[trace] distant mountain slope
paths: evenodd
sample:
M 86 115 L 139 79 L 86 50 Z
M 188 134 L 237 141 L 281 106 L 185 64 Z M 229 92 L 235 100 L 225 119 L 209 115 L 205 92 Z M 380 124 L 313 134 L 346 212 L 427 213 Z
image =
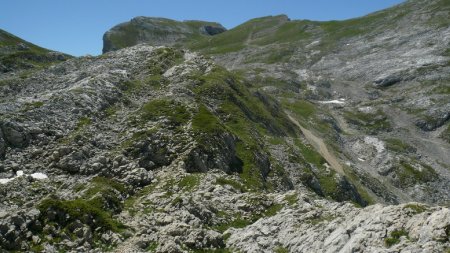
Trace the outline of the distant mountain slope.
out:
M 25 69 L 30 69 L 38 67 L 47 66 L 53 63 L 61 62 L 71 57 L 68 55 L 52 51 L 45 49 L 23 40 L 7 32 L 0 29 L 0 73 L 8 72 Z
M 104 44 L 103 49 L 103 53 L 142 43 L 148 43 L 155 46 L 162 45 L 171 45 L 184 42 L 188 40 L 197 39 L 203 37 L 207 37 L 221 33 L 227 30 L 222 25 L 213 22 L 195 21 L 185 21 L 181 22 L 173 20 L 161 18 L 136 17 L 130 21 L 117 25 L 104 34 L 103 39 Z
M 179 45 L 212 57 L 216 63 L 241 74 L 252 80 L 258 90 L 271 94 L 306 127 L 324 140 L 340 156 L 342 164 L 373 191 L 379 201 L 403 202 L 411 199 L 430 202 L 446 203 L 450 202 L 450 172 L 448 168 L 450 161 L 450 53 L 450 0 L 411 0 L 399 5 L 365 16 L 349 20 L 320 22 L 305 20 L 291 20 L 285 15 L 256 18 L 227 31 L 212 37 L 197 36 L 181 41 Z M 395 197 L 385 195 L 385 190 L 376 189 L 381 181 Z

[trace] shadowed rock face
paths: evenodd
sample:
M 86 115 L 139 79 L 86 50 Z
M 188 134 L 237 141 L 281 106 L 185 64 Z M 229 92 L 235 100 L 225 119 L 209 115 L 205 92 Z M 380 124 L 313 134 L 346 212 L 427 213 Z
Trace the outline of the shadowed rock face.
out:
M 217 23 L 201 21 L 185 21 L 181 22 L 173 20 L 161 18 L 137 17 L 130 21 L 117 25 L 104 34 L 103 39 L 103 53 L 142 43 L 146 43 L 155 46 L 165 45 L 168 46 L 178 43 L 184 42 L 196 36 L 213 36 L 225 32 L 226 30 L 223 26 Z
M 6 144 L 12 147 L 17 148 L 22 148 L 26 147 L 29 143 L 29 139 L 30 139 L 29 135 L 23 127 L 15 123 L 11 122 L 0 122 L 0 128 L 2 132 L 2 135 L 0 135 L 5 140 Z

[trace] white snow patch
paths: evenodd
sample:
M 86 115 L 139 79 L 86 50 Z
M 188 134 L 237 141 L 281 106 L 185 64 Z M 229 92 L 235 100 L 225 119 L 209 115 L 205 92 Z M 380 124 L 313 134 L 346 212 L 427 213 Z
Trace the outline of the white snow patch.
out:
M 10 178 L 0 179 L 0 184 L 6 184 L 14 180 L 15 179 L 27 175 L 21 170 L 20 170 L 16 172 L 16 176 L 12 178 Z M 42 173 L 34 173 L 30 175 L 33 178 L 39 180 L 47 179 L 49 177 L 46 174 Z
M 378 153 L 381 153 L 385 151 L 385 145 L 383 141 L 381 141 L 377 138 L 375 137 L 367 136 L 364 138 L 364 142 L 367 144 L 371 145 L 375 147 Z
M 30 175 L 32 178 L 40 180 L 45 179 L 49 178 L 48 177 L 46 174 L 42 173 L 34 173 Z
M 12 178 L 8 179 L 0 179 L 0 184 L 6 184 L 13 180 L 15 178 Z
M 320 44 L 320 40 L 316 40 L 318 41 L 314 41 L 306 46 L 305 48 L 309 49 L 310 48 Z
M 364 106 L 366 107 L 359 107 L 358 110 L 359 111 L 363 113 L 371 113 L 375 112 L 375 109 L 373 107 L 369 106 Z
M 324 104 L 345 104 L 345 99 L 340 99 L 338 100 L 322 101 L 318 101 L 319 103 Z

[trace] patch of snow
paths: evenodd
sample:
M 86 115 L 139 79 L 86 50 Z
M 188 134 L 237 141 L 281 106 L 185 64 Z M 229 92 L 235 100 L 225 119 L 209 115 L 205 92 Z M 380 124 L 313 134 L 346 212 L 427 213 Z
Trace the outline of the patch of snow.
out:
M 12 178 L 8 179 L 0 179 L 0 184 L 6 184 L 13 180 L 15 178 Z
M 309 49 L 310 48 L 320 44 L 320 40 L 316 40 L 318 41 L 314 41 L 306 46 L 305 48 Z
M 27 175 L 21 170 L 20 170 L 16 172 L 16 176 L 12 178 L 0 179 L 0 184 L 6 184 L 14 180 L 15 179 Z M 30 175 L 33 178 L 39 180 L 47 179 L 49 177 L 46 174 L 42 173 L 34 173 Z
M 345 104 L 345 99 L 340 99 L 338 100 L 322 101 L 318 101 L 319 103 L 324 104 Z
M 360 107 L 359 106 L 358 111 L 365 113 L 372 113 L 376 110 L 372 107 L 370 106 L 366 106 L 364 107 Z
M 46 174 L 42 173 L 34 173 L 30 175 L 32 178 L 41 180 L 49 178 L 48 177 Z

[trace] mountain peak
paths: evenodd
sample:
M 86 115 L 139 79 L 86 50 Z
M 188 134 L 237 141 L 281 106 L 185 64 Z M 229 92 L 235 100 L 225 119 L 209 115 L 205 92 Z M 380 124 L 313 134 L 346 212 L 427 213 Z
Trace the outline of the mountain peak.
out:
M 147 43 L 154 46 L 163 45 L 168 46 L 184 42 L 196 36 L 212 36 L 227 31 L 220 23 L 201 21 L 177 21 L 165 18 L 153 17 L 146 17 L 140 16 L 132 19 L 128 22 L 122 23 L 112 28 L 104 34 L 103 39 L 104 44 L 103 49 L 103 53 L 142 43 Z

